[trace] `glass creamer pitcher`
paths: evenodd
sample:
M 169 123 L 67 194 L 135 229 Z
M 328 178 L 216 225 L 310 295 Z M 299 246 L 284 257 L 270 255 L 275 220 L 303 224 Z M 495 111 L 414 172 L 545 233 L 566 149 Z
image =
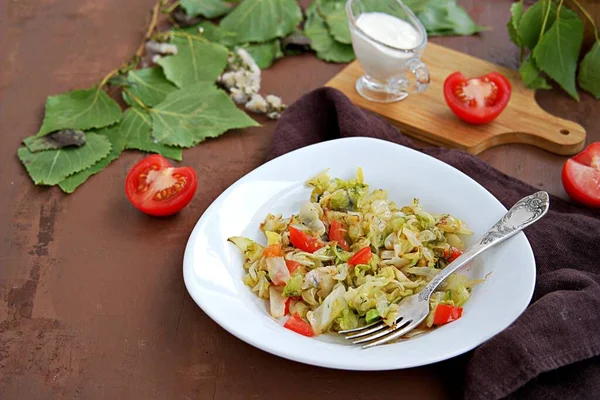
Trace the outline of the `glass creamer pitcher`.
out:
M 426 89 L 430 81 L 428 69 L 420 59 L 427 43 L 427 34 L 424 27 L 412 11 L 400 0 L 348 0 L 346 5 L 353 48 L 359 62 L 365 73 L 356 83 L 356 89 L 360 95 L 371 101 L 388 103 L 404 99 L 411 93 L 417 93 Z

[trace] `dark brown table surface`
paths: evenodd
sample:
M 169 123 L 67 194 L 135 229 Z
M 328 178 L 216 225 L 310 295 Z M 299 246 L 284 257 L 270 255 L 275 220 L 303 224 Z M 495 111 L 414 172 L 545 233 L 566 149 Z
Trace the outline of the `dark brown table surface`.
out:
M 264 161 L 276 122 L 263 120 L 263 127 L 233 132 L 184 152 L 184 162 L 194 167 L 199 175 L 198 191 L 190 206 L 173 218 L 153 219 L 132 208 L 122 191 L 125 173 L 143 154 L 129 151 L 103 172 L 93 177 L 69 197 L 56 188 L 35 187 L 15 155 L 21 139 L 38 131 L 47 95 L 90 86 L 132 54 L 141 38 L 153 0 L 5 0 L 0 3 L 0 329 L 0 399 L 255 399 L 287 398 L 370 399 L 402 394 L 409 398 L 444 398 L 460 394 L 460 382 L 448 376 L 444 363 L 416 369 L 376 373 L 343 372 L 308 366 L 275 357 L 249 346 L 221 329 L 197 307 L 185 290 L 182 275 L 183 250 L 193 226 L 210 203 L 234 181 Z M 475 37 L 437 38 L 433 41 L 515 69 L 518 65 L 518 51 L 509 41 L 505 27 L 510 0 L 460 1 L 477 21 L 494 29 Z M 504 172 L 564 198 L 559 172 L 565 159 L 522 144 L 493 148 L 480 157 Z M 344 66 L 321 62 L 311 54 L 285 58 L 263 74 L 263 92 L 279 94 L 288 104 L 328 80 Z M 588 130 L 588 141 L 600 140 L 599 116 L 600 104 L 584 93 L 579 104 L 557 90 L 537 94 L 544 109 L 579 123 Z

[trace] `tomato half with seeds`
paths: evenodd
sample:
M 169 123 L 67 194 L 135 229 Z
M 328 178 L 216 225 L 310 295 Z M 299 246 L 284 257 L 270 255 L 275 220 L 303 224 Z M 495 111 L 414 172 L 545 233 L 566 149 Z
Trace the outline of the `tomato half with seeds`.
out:
M 564 165 L 562 172 L 562 180 L 565 190 L 572 199 L 587 206 L 600 208 L 600 142 L 596 142 L 587 146 L 583 151 L 567 161 Z
M 177 213 L 189 203 L 194 196 L 197 186 L 197 177 L 195 171 L 189 167 L 174 168 L 167 159 L 160 155 L 156 154 L 147 157 L 138 162 L 127 174 L 125 185 L 125 192 L 130 202 L 139 210 L 152 216 L 167 216 Z
M 496 119 L 505 108 L 510 99 L 512 88 L 510 83 L 506 77 L 498 72 L 494 72 L 480 77 L 472 78 L 466 78 L 461 72 L 455 72 L 447 77 L 444 83 L 444 97 L 450 109 L 461 119 L 472 124 L 483 124 L 488 123 Z

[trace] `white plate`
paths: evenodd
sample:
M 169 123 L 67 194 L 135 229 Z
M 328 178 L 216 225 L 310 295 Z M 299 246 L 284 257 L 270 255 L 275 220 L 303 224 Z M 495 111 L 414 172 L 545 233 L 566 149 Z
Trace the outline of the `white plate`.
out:
M 478 238 L 507 211 L 499 201 L 480 185 L 458 170 L 440 161 L 416 151 L 390 142 L 366 138 L 345 138 L 305 147 L 268 162 L 240 179 L 220 195 L 198 221 L 188 241 L 184 259 L 184 280 L 189 293 L 202 310 L 231 334 L 260 349 L 291 360 L 324 367 L 353 370 L 383 370 L 407 368 L 445 360 L 471 350 L 506 328 L 524 311 L 532 296 L 535 280 L 535 262 L 531 248 L 524 234 L 520 233 L 500 246 L 485 253 L 467 267 L 465 273 L 472 278 L 482 278 L 492 271 L 485 282 L 475 287 L 460 319 L 426 334 L 398 343 L 364 350 L 348 343 L 336 335 L 321 335 L 315 338 L 304 337 L 282 327 L 283 321 L 277 321 L 270 317 L 267 303 L 256 296 L 242 283 L 243 261 L 240 251 L 226 240 L 231 236 L 245 236 L 265 243 L 258 226 L 269 212 L 288 216 L 298 211 L 301 203 L 309 198 L 310 190 L 303 185 L 305 181 L 326 168 L 330 168 L 330 176 L 345 179 L 354 177 L 358 165 L 363 168 L 366 182 L 372 187 L 387 190 L 390 198 L 400 205 L 409 204 L 414 196 L 419 198 L 425 210 L 434 213 L 449 213 L 467 222 Z

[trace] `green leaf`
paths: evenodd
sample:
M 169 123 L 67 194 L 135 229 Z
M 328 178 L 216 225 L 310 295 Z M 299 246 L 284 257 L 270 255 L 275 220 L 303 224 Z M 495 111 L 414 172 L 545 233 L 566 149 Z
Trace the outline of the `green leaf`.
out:
M 273 41 L 265 43 L 254 44 L 250 44 L 245 46 L 244 47 L 256 62 L 259 68 L 266 69 L 270 67 L 276 59 L 282 58 L 284 56 L 281 50 L 281 43 L 278 39 Z
M 203 21 L 198 24 L 191 27 L 184 28 L 176 30 L 194 35 L 199 35 L 205 38 L 209 41 L 218 43 L 222 44 L 226 46 L 233 46 L 236 42 L 237 33 L 228 31 L 216 25 L 209 21 Z
M 548 0 L 542 0 L 544 1 L 539 1 L 527 9 L 523 15 L 518 26 L 518 34 L 524 47 L 533 50 L 540 39 L 543 26 L 546 33 L 553 24 L 556 19 L 557 7 L 554 3 Z M 544 25 L 544 21 L 546 21 L 545 27 Z
M 201 15 L 209 19 L 220 17 L 228 13 L 231 9 L 231 5 L 220 0 L 181 0 L 180 3 L 181 7 L 185 10 L 187 15 L 192 16 L 196 16 Z
M 101 171 L 120 156 L 124 148 L 124 141 L 120 132 L 120 124 L 99 130 L 96 134 L 105 136 L 111 144 L 111 148 L 109 154 L 91 166 L 81 171 L 69 176 L 65 179 L 59 182 L 59 186 L 65 193 L 72 193 L 75 189 L 86 181 L 91 176 Z
M 451 30 L 436 30 L 428 31 L 428 37 L 439 37 L 452 36 L 456 36 L 458 35 L 454 30 L 450 29 Z
M 48 97 L 45 108 L 45 115 L 43 123 L 39 131 L 36 136 L 40 137 L 52 132 L 64 129 L 77 129 L 84 130 L 104 127 L 112 124 L 120 120 L 121 112 L 119 105 L 113 100 L 102 90 L 98 88 L 84 90 L 77 90 L 53 96 Z
M 108 155 L 111 149 L 111 144 L 106 136 L 93 133 L 86 133 L 86 144 L 79 148 L 64 148 L 56 150 L 50 150 L 33 153 L 29 151 L 25 146 L 18 149 L 18 156 L 35 184 L 40 185 L 53 185 L 57 184 L 68 176 L 83 170 L 93 165 L 100 160 Z
M 414 9 L 413 10 L 423 24 L 427 31 L 429 36 L 471 35 L 482 31 L 489 28 L 476 24 L 466 11 L 453 0 L 433 2 L 426 3 L 426 6 L 418 8 L 418 11 Z
M 201 83 L 170 93 L 164 101 L 151 110 L 153 136 L 160 142 L 164 144 L 182 147 L 191 147 L 208 138 L 216 137 L 230 129 L 258 126 L 256 122 L 239 109 L 235 105 L 225 92 L 208 83 Z
M 325 61 L 342 63 L 352 61 L 355 57 L 353 50 L 351 45 L 339 43 L 333 39 L 328 30 L 325 22 L 317 12 L 311 12 L 307 9 L 307 20 L 305 24 L 304 33 L 311 41 L 311 47 L 316 53 L 318 58 Z
M 314 16 L 315 13 L 318 13 L 316 0 L 315 2 L 314 0 L 306 9 L 305 12 L 307 19 L 310 17 Z
M 452 30 L 458 35 L 472 35 L 479 32 L 489 29 L 489 28 L 476 24 L 463 7 L 459 6 L 454 2 L 450 2 L 446 7 L 447 17 L 453 24 Z
M 463 7 L 457 5 L 456 0 L 412 0 L 404 2 L 420 19 L 430 36 L 471 35 L 489 29 L 475 23 Z M 344 0 L 315 0 L 319 14 L 324 18 L 330 32 L 334 39 L 341 43 L 350 44 L 351 38 Z M 372 0 L 364 5 L 364 11 L 371 12 L 375 11 L 389 13 L 401 18 L 406 18 L 406 12 L 399 7 L 390 7 L 388 0 Z
M 507 27 L 511 41 L 515 44 L 522 49 L 523 47 L 522 41 L 519 35 L 518 31 L 520 22 L 523 16 L 523 0 L 513 3 L 510 8 L 511 17 L 507 23 Z
M 325 21 L 326 24 L 332 37 L 337 41 L 344 44 L 351 44 L 351 38 L 348 20 L 345 8 L 345 0 L 315 0 L 318 12 Z
M 79 147 L 85 145 L 85 135 L 83 131 L 67 129 L 65 130 L 58 131 L 42 137 L 31 136 L 23 140 L 24 145 L 25 144 L 29 151 L 34 152 L 56 149 L 72 146 Z
M 427 8 L 431 8 L 433 5 L 443 3 L 441 4 L 445 4 L 444 1 L 438 0 L 403 0 L 404 4 L 416 14 L 420 13 L 422 11 Z M 456 1 L 454 0 L 445 0 L 446 2 L 451 1 Z
M 151 129 L 152 121 L 150 115 L 145 111 L 137 107 L 131 107 L 124 112 L 120 128 L 120 132 L 123 138 L 125 148 L 160 154 L 168 158 L 180 161 L 182 160 L 182 152 L 181 148 L 167 146 L 157 142 L 151 135 Z
M 214 82 L 227 65 L 228 50 L 221 45 L 209 42 L 201 36 L 179 32 L 172 42 L 178 46 L 178 53 L 175 55 L 164 57 L 158 60 L 158 64 L 162 66 L 167 79 L 179 87 L 190 85 L 201 82 Z
M 293 32 L 298 24 L 302 21 L 302 11 L 295 0 L 245 0 L 221 21 L 220 26 L 228 31 L 237 33 L 236 42 L 240 44 L 252 42 L 267 42 L 277 38 L 282 38 Z
M 534 59 L 529 55 L 522 63 L 519 69 L 519 71 L 521 78 L 527 87 L 531 89 L 550 89 L 552 88 L 548 83 L 546 79 L 541 75 L 542 73 L 536 64 Z
M 452 29 L 454 25 L 448 18 L 448 14 L 446 8 L 436 7 L 427 7 L 417 14 L 419 19 L 429 34 L 433 32 L 438 31 L 447 32 L 447 34 L 453 34 Z
M 595 98 L 600 100 L 600 42 L 597 40 L 590 51 L 586 55 L 581 62 L 578 77 L 578 82 L 581 88 L 591 93 Z
M 166 96 L 170 92 L 177 90 L 177 87 L 167 80 L 161 69 L 157 67 L 148 68 L 130 71 L 127 78 L 126 85 L 127 96 L 126 100 L 130 105 L 136 102 L 131 103 L 131 95 L 136 96 L 145 106 L 153 106 L 161 102 Z
M 574 98 L 579 99 L 575 83 L 575 79 L 579 53 L 583 38 L 583 23 L 575 13 L 563 7 L 559 17 L 549 30 L 545 33 L 533 51 L 533 56 L 539 68 L 546 73 Z

